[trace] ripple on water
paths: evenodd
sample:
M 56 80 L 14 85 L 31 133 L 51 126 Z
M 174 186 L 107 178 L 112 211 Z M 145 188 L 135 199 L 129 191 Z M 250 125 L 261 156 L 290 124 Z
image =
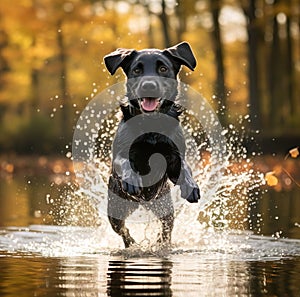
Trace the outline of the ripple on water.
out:
M 198 230 L 194 238 L 190 238 L 179 244 L 176 242 L 177 234 L 175 234 L 172 247 L 166 248 L 162 248 L 153 243 L 147 244 L 143 241 L 133 247 L 125 250 L 121 241 L 110 229 L 108 223 L 97 228 L 83 227 L 33 225 L 26 228 L 21 228 L 11 227 L 0 230 L 0 254 L 4 255 L 19 256 L 33 255 L 47 257 L 63 257 L 86 256 L 90 257 L 102 255 L 121 256 L 126 258 L 147 257 L 156 257 L 163 258 L 181 255 L 189 256 L 200 255 L 202 260 L 209 261 L 271 261 L 300 256 L 300 240 L 292 239 L 275 238 L 264 236 L 258 236 L 246 231 L 216 231 L 209 229 Z M 197 241 L 193 240 L 197 237 Z

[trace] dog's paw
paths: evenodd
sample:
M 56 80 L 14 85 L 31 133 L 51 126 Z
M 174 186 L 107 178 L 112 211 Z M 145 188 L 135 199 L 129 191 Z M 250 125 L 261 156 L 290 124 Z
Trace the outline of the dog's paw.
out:
M 197 203 L 200 198 L 200 191 L 197 185 L 193 186 L 193 187 L 189 185 L 182 185 L 180 186 L 181 190 L 181 194 L 182 198 L 186 199 L 188 202 L 193 203 Z
M 198 187 L 194 188 L 193 188 L 192 192 L 190 194 L 186 199 L 188 202 L 193 203 L 197 203 L 200 198 L 200 191 Z
M 129 194 L 130 195 L 137 195 L 141 193 L 141 187 L 140 187 L 136 185 L 132 185 L 132 184 L 125 181 L 122 181 L 122 185 L 123 191 Z

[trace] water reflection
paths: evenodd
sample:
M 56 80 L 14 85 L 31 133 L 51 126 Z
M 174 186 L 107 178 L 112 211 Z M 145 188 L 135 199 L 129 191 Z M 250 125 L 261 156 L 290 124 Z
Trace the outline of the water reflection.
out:
M 113 257 L 102 255 L 88 257 L 60 258 L 38 257 L 34 256 L 12 257 L 8 255 L 0 258 L 0 296 L 6 296 L 190 296 L 292 296 L 299 296 L 300 290 L 299 280 L 300 276 L 300 258 L 286 259 L 265 262 L 259 261 L 242 262 L 238 261 L 225 261 L 220 259 L 210 260 L 204 255 L 196 255 L 183 254 L 171 256 L 167 259 L 151 258 L 135 258 L 125 259 L 121 257 Z
M 167 260 L 150 260 L 146 260 L 140 259 L 142 260 L 127 261 L 113 260 L 109 262 L 107 277 L 107 292 L 108 296 L 172 296 L 171 284 L 172 278 L 172 262 Z
M 23 257 L 11 257 L 8 255 L 2 254 L 0 258 L 0 296 L 56 296 L 59 280 L 59 273 L 58 268 L 60 264 L 60 259 L 49 258 Z
M 49 178 L 49 176 L 25 176 L 17 175 L 19 176 L 9 177 L 4 179 L 0 179 L 0 226 L 26 226 L 31 224 L 54 223 L 55 217 L 49 215 L 54 204 L 48 202 L 47 196 L 56 201 L 59 199 L 60 192 L 63 186 L 53 183 Z
M 261 262 L 250 262 L 249 273 L 251 277 L 249 285 L 251 288 L 251 293 L 255 296 L 300 296 L 300 287 L 299 283 L 300 275 L 300 259 L 299 257 L 296 259 L 287 259 L 279 261 Z
M 278 192 L 274 190 L 270 190 L 262 195 L 251 208 L 251 223 L 250 225 L 256 233 L 267 235 L 272 235 L 276 237 L 300 238 L 300 188 L 295 187 L 288 191 L 285 190 Z

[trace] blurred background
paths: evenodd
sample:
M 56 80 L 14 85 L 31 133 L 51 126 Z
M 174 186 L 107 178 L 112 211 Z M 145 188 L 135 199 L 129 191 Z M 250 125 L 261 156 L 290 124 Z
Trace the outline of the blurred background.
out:
M 95 0 L 21 0 L 14 2 L 10 0 L 1 0 L 0 5 L 0 154 L 1 170 L 0 225 L 18 224 L 22 225 L 43 220 L 49 215 L 51 191 L 56 191 L 62 183 L 72 175 L 72 167 L 69 161 L 71 145 L 74 126 L 82 110 L 95 95 L 114 83 L 125 79 L 120 69 L 113 78 L 107 72 L 103 63 L 103 56 L 119 47 L 139 49 L 153 47 L 163 49 L 185 40 L 189 42 L 198 61 L 198 65 L 194 73 L 183 70 L 180 78 L 205 97 L 217 112 L 224 127 L 232 125 L 244 136 L 243 142 L 251 155 L 254 151 L 265 155 L 256 161 L 263 172 L 271 172 L 269 176 L 274 177 L 269 184 L 275 194 L 262 207 L 267 211 L 274 207 L 274 214 L 268 217 L 273 228 L 270 232 L 293 229 L 299 235 L 300 208 L 299 195 L 299 160 L 288 153 L 292 149 L 297 149 L 300 143 L 300 4 L 299 0 L 132 0 L 125 1 Z M 278 203 L 283 203 L 282 225 L 277 218 Z M 281 197 L 283 191 L 288 191 L 288 197 L 284 202 Z M 21 209 L 22 214 L 18 215 L 15 209 Z
M 117 80 L 124 80 L 121 70 L 115 78 L 110 77 L 103 64 L 103 56 L 119 47 L 142 49 L 149 47 L 166 48 L 186 39 L 191 45 L 199 62 L 195 73 L 182 73 L 182 79 L 206 97 L 219 113 L 223 124 L 238 123 L 241 116 L 249 115 L 251 120 L 247 125 L 249 133 L 259 131 L 258 139 L 265 139 L 263 149 L 268 149 L 267 144 L 275 138 L 272 149 L 287 151 L 289 145 L 297 145 L 293 138 L 300 140 L 300 91 L 299 0 L 211 0 L 163 0 L 95 1 L 73 0 L 69 1 L 55 0 L 20 0 L 13 4 L 8 0 L 1 0 L 0 8 L 0 152 L 57 154 L 69 144 L 78 115 L 93 96 Z

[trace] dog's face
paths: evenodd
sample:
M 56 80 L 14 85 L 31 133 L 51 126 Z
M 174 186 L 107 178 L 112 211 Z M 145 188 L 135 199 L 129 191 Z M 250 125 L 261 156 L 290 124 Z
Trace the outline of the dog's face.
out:
M 128 78 L 127 83 L 127 94 L 130 104 L 144 113 L 159 111 L 165 103 L 174 101 L 177 94 L 177 75 L 182 65 L 186 66 L 193 71 L 196 65 L 196 60 L 188 43 L 184 42 L 172 47 L 164 50 L 152 49 L 148 49 L 139 51 L 124 49 L 119 49 L 109 55 L 105 56 L 104 61 L 109 72 L 113 75 L 120 66 Z
M 159 110 L 165 100 L 169 100 L 177 95 L 173 94 L 177 89 L 176 75 L 174 67 L 169 57 L 159 50 L 146 50 L 137 52 L 125 71 L 128 78 L 127 85 L 127 95 L 129 98 L 131 104 L 139 108 L 143 112 L 153 112 Z

